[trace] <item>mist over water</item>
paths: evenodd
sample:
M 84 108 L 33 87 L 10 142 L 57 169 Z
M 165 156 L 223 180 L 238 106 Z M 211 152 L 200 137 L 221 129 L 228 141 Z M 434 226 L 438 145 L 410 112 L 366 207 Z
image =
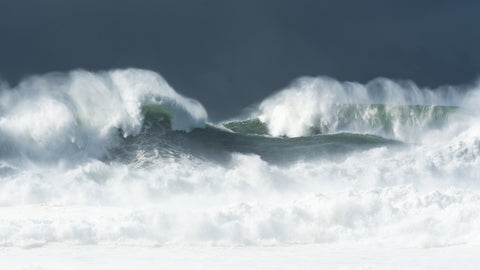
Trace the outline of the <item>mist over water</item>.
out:
M 322 77 L 297 79 L 286 88 L 260 102 L 249 116 L 269 131 L 262 135 L 230 131 L 220 123 L 209 123 L 206 110 L 199 102 L 176 93 L 160 75 L 148 70 L 127 69 L 94 73 L 82 70 L 29 77 L 13 88 L 3 84 L 0 96 L 0 202 L 2 218 L 0 222 L 0 245 L 11 247 L 35 247 L 55 243 L 87 245 L 140 245 L 153 246 L 176 245 L 285 245 L 319 243 L 357 243 L 409 247 L 437 247 L 480 242 L 480 120 L 478 107 L 480 96 L 478 85 L 441 87 L 437 89 L 423 89 L 408 81 L 397 82 L 382 77 L 364 85 Z

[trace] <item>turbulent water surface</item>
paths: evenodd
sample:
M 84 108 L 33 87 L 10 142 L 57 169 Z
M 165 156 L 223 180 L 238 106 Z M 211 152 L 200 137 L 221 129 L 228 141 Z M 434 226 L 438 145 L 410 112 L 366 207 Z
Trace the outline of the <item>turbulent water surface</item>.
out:
M 176 93 L 161 76 L 151 71 L 129 69 L 95 73 L 80 71 L 29 77 L 14 87 L 2 86 L 0 97 L 0 247 L 41 247 L 49 244 L 171 246 L 251 246 L 331 243 L 372 244 L 377 246 L 425 248 L 480 243 L 480 105 L 480 88 L 476 85 L 460 87 L 447 86 L 436 89 L 421 89 L 408 80 L 400 82 L 379 78 L 364 85 L 321 77 L 300 78 L 286 88 L 260 102 L 247 116 L 218 123 L 208 123 L 207 112 L 199 102 Z

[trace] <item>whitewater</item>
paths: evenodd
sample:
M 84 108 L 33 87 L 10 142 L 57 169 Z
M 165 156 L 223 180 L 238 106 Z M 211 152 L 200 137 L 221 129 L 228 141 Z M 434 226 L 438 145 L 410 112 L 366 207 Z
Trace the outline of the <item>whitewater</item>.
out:
M 206 269 L 319 269 L 475 269 L 480 262 L 477 255 L 480 245 L 480 85 L 444 86 L 432 89 L 418 87 L 413 81 L 378 78 L 367 83 L 343 82 L 327 77 L 304 77 L 294 80 L 290 85 L 250 107 L 241 116 L 214 123 L 210 122 L 205 108 L 198 101 L 178 94 L 162 76 L 152 71 L 136 69 L 95 72 L 80 70 L 31 76 L 12 87 L 0 81 L 0 269 L 66 269 L 129 269 L 133 268 Z

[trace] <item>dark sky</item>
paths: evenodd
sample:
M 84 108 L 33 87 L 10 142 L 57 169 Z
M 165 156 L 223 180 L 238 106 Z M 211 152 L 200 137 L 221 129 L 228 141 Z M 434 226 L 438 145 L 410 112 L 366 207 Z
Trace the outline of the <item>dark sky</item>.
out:
M 0 76 L 13 84 L 26 75 L 80 68 L 92 70 L 132 67 L 151 69 L 163 75 L 178 92 L 197 99 L 206 107 L 211 118 L 218 119 L 235 115 L 240 109 L 260 100 L 302 75 L 327 75 L 342 80 L 366 81 L 379 76 L 412 79 L 422 86 L 469 83 L 476 78 L 480 69 L 480 1 L 406 0 L 391 1 L 383 0 L 344 1 L 340 0 L 263 0 L 154 0 L 1 0 L 0 5 Z

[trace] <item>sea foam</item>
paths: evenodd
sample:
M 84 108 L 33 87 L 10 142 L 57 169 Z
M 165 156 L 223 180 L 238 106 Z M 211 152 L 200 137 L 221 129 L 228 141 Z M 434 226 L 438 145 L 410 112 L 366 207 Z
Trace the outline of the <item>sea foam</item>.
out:
M 207 114 L 198 102 L 179 96 L 158 74 L 148 71 L 129 69 L 95 73 L 83 71 L 30 77 L 14 88 L 3 89 L 0 99 L 0 216 L 0 247 L 49 248 L 51 244 L 102 246 L 246 246 L 320 244 L 340 244 L 354 247 L 363 246 L 425 248 L 480 243 L 480 130 L 476 87 L 444 87 L 437 90 L 418 89 L 411 83 L 395 83 L 384 78 L 364 85 L 321 78 L 304 79 L 262 102 L 257 113 L 274 135 L 304 136 L 319 114 L 334 117 L 337 104 L 360 105 L 359 112 L 366 112 L 364 105 L 406 106 L 404 110 L 415 112 L 412 105 L 456 107 L 444 124 L 433 128 L 420 121 L 412 121 L 411 134 L 395 128 L 392 136 L 415 139 L 404 143 L 383 143 L 380 137 L 347 133 L 303 138 L 288 138 L 234 133 L 210 127 L 184 132 L 205 125 Z M 173 130 L 144 129 L 145 115 L 141 108 L 161 105 L 160 116 L 167 117 Z M 269 155 L 299 156 L 279 164 L 262 157 Z M 371 126 L 351 125 L 355 132 L 376 132 Z M 220 151 L 221 160 L 197 153 Z M 367 138 L 374 138 L 381 143 L 364 145 Z M 332 151 L 317 156 L 324 146 Z M 348 149 L 344 154 L 335 156 L 343 146 Z M 430 114 L 422 111 L 419 115 L 427 120 Z M 294 155 L 303 151 L 312 153 L 308 155 Z M 330 129 L 331 134 L 342 130 Z M 390 119 L 395 122 L 395 112 Z

